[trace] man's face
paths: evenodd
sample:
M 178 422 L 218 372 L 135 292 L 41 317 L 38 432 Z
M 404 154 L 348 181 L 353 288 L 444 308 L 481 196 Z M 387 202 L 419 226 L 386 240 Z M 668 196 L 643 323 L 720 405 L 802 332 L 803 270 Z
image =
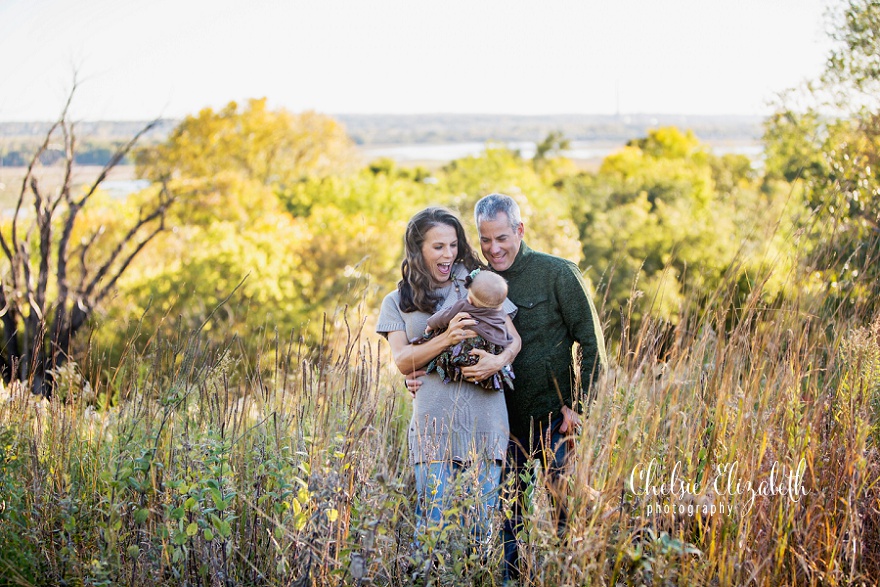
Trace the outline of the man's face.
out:
M 480 238 L 480 246 L 483 256 L 493 269 L 497 271 L 505 271 L 512 265 L 519 251 L 524 233 L 524 226 L 521 222 L 516 228 L 512 227 L 508 216 L 504 213 L 498 213 L 494 219 L 481 221 L 478 227 Z

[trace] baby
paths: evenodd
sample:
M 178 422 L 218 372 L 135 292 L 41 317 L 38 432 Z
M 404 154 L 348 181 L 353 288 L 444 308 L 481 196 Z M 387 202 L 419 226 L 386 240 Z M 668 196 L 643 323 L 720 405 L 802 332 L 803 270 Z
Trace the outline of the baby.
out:
M 468 296 L 464 299 L 460 300 L 447 309 L 437 313 L 429 318 L 425 336 L 415 343 L 424 342 L 447 328 L 451 320 L 460 312 L 467 312 L 477 323 L 470 327 L 478 335 L 447 348 L 427 365 L 426 372 L 437 371 L 446 383 L 462 380 L 461 367 L 475 365 L 480 357 L 470 355 L 470 350 L 479 349 L 495 355 L 499 354 L 513 341 L 505 326 L 506 312 L 501 308 L 508 291 L 506 281 L 500 276 L 491 272 L 478 270 L 472 273 L 467 280 Z M 503 391 L 506 386 L 513 390 L 513 373 L 509 364 L 499 372 L 476 384 L 490 390 Z

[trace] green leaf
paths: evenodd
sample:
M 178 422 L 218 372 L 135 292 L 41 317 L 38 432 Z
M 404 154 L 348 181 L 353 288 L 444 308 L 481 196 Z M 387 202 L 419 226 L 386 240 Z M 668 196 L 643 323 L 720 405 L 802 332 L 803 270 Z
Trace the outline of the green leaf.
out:
M 219 528 L 219 532 L 222 538 L 229 538 L 231 535 L 231 524 L 226 521 L 222 521 Z
M 215 506 L 219 510 L 224 509 L 226 505 L 219 490 L 215 489 L 211 489 L 209 493 Z

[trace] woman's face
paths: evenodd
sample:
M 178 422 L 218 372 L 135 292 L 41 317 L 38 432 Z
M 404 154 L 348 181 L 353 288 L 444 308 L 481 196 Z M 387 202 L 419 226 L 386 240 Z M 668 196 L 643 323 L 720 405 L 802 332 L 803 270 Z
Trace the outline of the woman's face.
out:
M 436 286 L 446 285 L 451 276 L 452 264 L 458 255 L 458 238 L 454 227 L 442 223 L 431 228 L 426 232 L 421 251 L 425 264 Z

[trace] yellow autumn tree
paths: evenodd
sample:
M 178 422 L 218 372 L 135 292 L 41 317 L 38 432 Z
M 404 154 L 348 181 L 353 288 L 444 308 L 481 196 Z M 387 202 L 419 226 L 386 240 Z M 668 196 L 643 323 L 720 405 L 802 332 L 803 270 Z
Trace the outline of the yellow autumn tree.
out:
M 341 125 L 329 117 L 312 112 L 298 114 L 267 108 L 265 98 L 239 105 L 233 102 L 217 112 L 209 108 L 183 120 L 164 142 L 137 152 L 137 174 L 174 195 L 178 206 L 168 216 L 169 230 L 120 282 L 120 293 L 103 315 L 116 326 L 99 330 L 109 347 L 119 349 L 139 322 L 142 342 L 154 333 L 197 329 L 210 317 L 204 328 L 217 342 L 236 334 L 247 351 L 257 348 L 260 330 L 278 330 L 282 336 L 310 336 L 319 332 L 323 312 L 334 313 L 337 305 L 350 302 L 339 296 L 355 296 L 354 285 L 364 280 L 354 268 L 364 258 L 364 250 L 353 250 L 360 227 L 328 215 L 335 224 L 331 230 L 309 210 L 297 211 L 290 206 L 291 196 L 332 177 L 356 177 L 357 151 Z M 334 289 L 320 287 L 328 278 L 316 283 L 315 257 L 325 258 L 324 274 L 333 276 Z M 143 195 L 134 195 L 120 209 L 135 205 Z M 335 246 L 342 253 L 330 255 Z

